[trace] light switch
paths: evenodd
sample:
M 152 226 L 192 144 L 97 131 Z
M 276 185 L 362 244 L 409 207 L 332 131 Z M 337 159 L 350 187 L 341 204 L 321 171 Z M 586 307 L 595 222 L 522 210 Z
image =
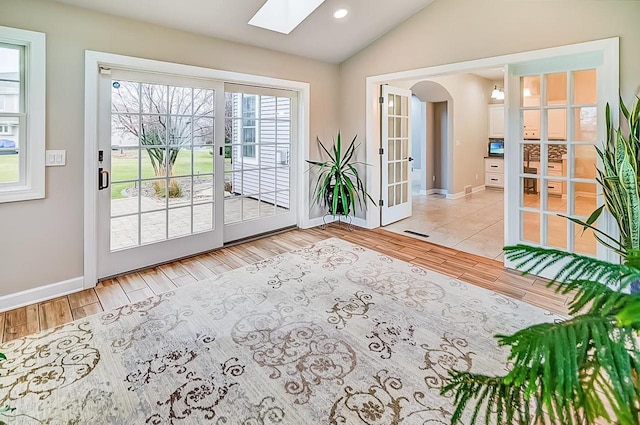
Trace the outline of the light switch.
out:
M 46 150 L 46 159 L 45 166 L 62 166 L 66 165 L 66 150 Z

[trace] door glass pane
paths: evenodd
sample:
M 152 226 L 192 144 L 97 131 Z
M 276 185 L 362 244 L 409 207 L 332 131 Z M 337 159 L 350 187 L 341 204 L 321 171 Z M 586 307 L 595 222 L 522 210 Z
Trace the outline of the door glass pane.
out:
M 561 109 L 549 109 L 546 111 L 547 115 L 547 139 L 551 141 L 567 140 L 567 110 L 563 108 Z
M 167 124 L 168 118 L 167 116 L 153 115 L 143 115 L 139 117 L 140 123 L 140 131 L 139 136 L 141 145 L 145 146 L 154 145 L 167 145 Z
M 118 112 L 128 114 L 140 112 L 140 90 L 139 83 L 126 81 L 112 81 L 112 95 L 111 99 L 112 109 L 114 113 Z
M 214 199 L 214 175 L 195 175 L 193 178 L 193 200 L 194 204 L 206 202 L 212 202 Z
M 166 208 L 168 195 L 167 188 L 167 178 L 161 179 L 148 180 L 140 182 L 134 187 L 130 189 L 130 193 L 140 193 L 140 207 L 142 212 L 162 210 Z M 171 184 L 169 184 L 170 192 L 171 190 Z
M 146 179 L 167 176 L 166 161 L 166 153 L 167 149 L 163 147 L 154 147 L 150 148 L 144 148 L 141 152 L 141 178 Z
M 567 90 L 568 86 L 567 81 L 567 73 L 563 72 L 559 73 L 549 74 L 545 75 L 546 81 L 546 98 L 547 100 L 546 105 L 567 105 Z
M 157 114 L 166 115 L 168 106 L 167 99 L 167 93 L 168 87 L 164 85 L 150 84 L 142 83 L 140 86 L 140 95 L 142 110 L 143 113 Z
M 597 153 L 594 145 L 573 145 L 574 153 L 574 177 L 584 179 L 595 179 L 597 171 Z
M 593 142 L 597 141 L 597 107 L 581 107 L 574 109 L 574 141 Z
M 193 229 L 194 233 L 199 232 L 208 231 L 213 229 L 213 211 L 214 203 L 208 203 L 207 204 L 195 205 L 193 207 Z
M 555 215 L 545 215 L 547 226 L 546 245 L 548 246 L 565 249 L 567 248 L 567 231 L 568 221 L 566 218 Z
M 289 211 L 290 193 L 290 189 L 285 191 L 280 191 L 276 193 L 276 198 L 275 202 L 276 206 L 276 214 L 280 214 L 285 213 Z
M 138 246 L 139 244 L 138 238 L 139 234 L 138 227 L 139 214 L 129 216 L 116 218 L 111 218 L 110 249 L 113 251 Z
M 391 161 L 395 160 L 395 156 L 394 141 L 393 139 L 389 139 L 388 142 L 388 160 Z
M 389 117 L 388 120 L 388 136 L 389 138 L 393 138 L 395 133 L 395 128 L 394 126 L 395 120 L 393 117 Z
M 111 156 L 111 180 L 114 184 L 121 181 L 130 181 L 139 179 L 139 160 L 140 150 L 137 148 L 125 148 L 113 149 L 112 147 Z
M 166 218 L 167 214 L 166 211 L 160 211 L 156 212 L 146 213 L 141 214 L 141 243 L 144 244 L 166 240 L 167 226 Z
M 540 163 L 540 154 L 541 148 L 540 144 L 523 144 L 522 147 L 523 168 L 523 172 L 527 174 L 533 174 L 531 175 L 541 174 Z
M 538 244 L 540 243 L 540 214 L 531 212 L 523 211 L 521 214 L 521 224 L 522 222 L 521 231 L 521 238 L 523 241 L 530 242 Z
M 592 70 L 573 71 L 574 85 L 574 96 L 573 103 L 580 105 L 589 105 L 597 103 L 597 74 L 595 69 L 590 69 Z
M 139 144 L 140 124 L 139 115 L 127 114 L 113 114 L 112 119 L 111 144 L 112 148 L 129 147 L 137 147 Z
M 390 162 L 389 164 L 388 162 L 388 184 L 392 184 L 395 183 L 395 163 Z
M 546 144 L 547 166 L 546 175 L 553 176 L 566 176 L 567 147 L 567 144 Z
M 243 198 L 243 203 L 242 207 L 243 213 L 243 221 L 256 219 L 259 218 L 259 210 L 261 202 L 259 195 L 251 196 L 252 197 Z
M 522 93 L 521 100 L 522 98 L 521 106 L 527 107 L 531 107 L 540 106 L 540 77 L 536 75 L 537 76 L 531 76 L 521 77 L 521 83 Z
M 184 236 L 191 234 L 191 224 L 192 214 L 191 207 L 185 207 L 181 208 L 169 209 L 169 224 L 168 226 L 169 238 Z
M 522 115 L 523 125 L 522 136 L 524 140 L 540 140 L 540 135 L 541 121 L 540 110 L 523 110 Z
M 587 183 L 575 182 L 573 184 L 575 196 L 575 203 L 573 215 L 584 217 L 587 217 L 598 207 L 597 202 L 597 185 L 594 183 Z
M 388 188 L 388 199 L 389 207 L 393 207 L 395 204 L 395 187 L 394 185 L 390 185 Z
M 534 178 L 525 177 L 521 179 L 522 194 L 521 203 L 521 207 L 540 209 L 540 179 Z
M 546 211 L 565 214 L 567 213 L 567 203 L 566 196 L 563 196 L 563 188 L 567 183 L 561 181 L 555 180 L 547 180 L 545 179 L 547 187 L 547 204 Z M 564 191 L 566 194 L 566 189 Z

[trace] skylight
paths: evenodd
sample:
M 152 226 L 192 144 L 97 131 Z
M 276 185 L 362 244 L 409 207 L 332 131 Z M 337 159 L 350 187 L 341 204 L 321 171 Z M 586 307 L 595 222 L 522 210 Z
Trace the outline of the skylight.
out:
M 292 31 L 318 7 L 326 0 L 267 0 L 260 10 L 259 10 L 248 23 L 251 25 L 286 34 L 288 34 Z

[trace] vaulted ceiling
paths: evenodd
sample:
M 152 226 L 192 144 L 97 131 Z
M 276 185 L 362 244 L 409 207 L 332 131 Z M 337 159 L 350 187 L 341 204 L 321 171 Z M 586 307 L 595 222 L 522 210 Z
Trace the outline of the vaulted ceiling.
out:
M 366 46 L 429 4 L 434 0 L 326 0 L 313 13 L 288 35 L 278 33 L 248 25 L 248 21 L 265 4 L 264 0 L 50 0 L 128 18 L 191 32 L 335 63 L 341 62 Z M 342 7 L 349 10 L 348 16 L 340 20 L 333 17 L 333 13 Z

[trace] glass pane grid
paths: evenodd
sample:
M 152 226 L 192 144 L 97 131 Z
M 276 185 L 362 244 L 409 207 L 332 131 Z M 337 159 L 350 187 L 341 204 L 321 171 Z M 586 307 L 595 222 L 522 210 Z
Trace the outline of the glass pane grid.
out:
M 521 184 L 520 215 L 521 223 L 526 227 L 525 220 L 539 224 L 540 240 L 530 236 L 533 230 L 529 229 L 527 238 L 520 234 L 523 241 L 596 255 L 591 241 L 583 242 L 571 222 L 558 214 L 586 218 L 595 208 L 598 194 L 595 182 L 597 161 L 594 146 L 597 141 L 597 125 L 596 70 L 588 70 L 528 76 L 520 78 L 522 87 L 520 113 L 522 128 L 520 146 L 521 158 L 525 166 L 519 173 Z
M 128 248 L 192 234 L 196 228 L 200 231 L 212 230 L 213 223 L 210 218 L 199 224 L 194 216 L 194 205 L 212 203 L 213 199 L 213 175 L 213 113 L 215 94 L 213 90 L 122 81 L 112 81 L 112 171 L 113 175 L 111 209 L 111 250 Z M 211 149 L 202 149 L 203 145 L 210 145 Z M 131 235 L 135 230 L 137 237 Z

